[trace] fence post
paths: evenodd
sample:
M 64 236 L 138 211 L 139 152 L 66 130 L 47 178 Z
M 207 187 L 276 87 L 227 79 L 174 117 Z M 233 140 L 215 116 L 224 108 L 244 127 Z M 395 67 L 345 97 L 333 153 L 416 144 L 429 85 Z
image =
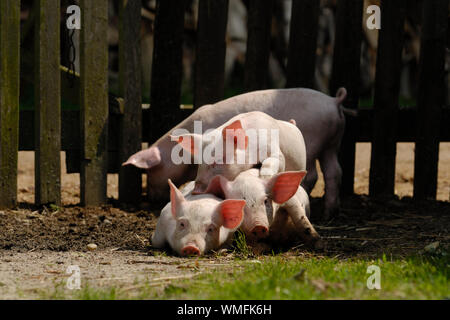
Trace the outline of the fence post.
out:
M 0 3 L 0 191 L 0 208 L 9 208 L 14 207 L 17 203 L 17 171 L 19 135 L 19 94 L 20 72 L 20 1 L 14 0 L 2 0 Z
M 61 200 L 61 170 L 60 166 L 61 136 L 61 113 L 60 60 L 60 0 L 40 0 L 35 2 L 35 101 L 35 191 L 35 204 L 40 205 L 53 203 L 60 206 Z
M 225 39 L 227 26 L 228 10 L 228 0 L 199 0 L 198 16 L 197 41 L 195 68 L 195 85 L 194 104 L 195 108 L 200 107 L 206 104 L 215 103 L 223 98 L 224 88 L 224 73 L 225 65 L 226 43 Z
M 316 55 L 320 6 L 320 1 L 314 0 L 293 0 L 292 5 L 292 9 L 287 69 L 287 88 L 295 88 L 299 87 L 314 88 L 314 83 L 316 60 Z
M 81 196 L 81 203 L 85 206 L 94 206 L 106 204 L 107 178 L 108 104 L 108 46 L 107 41 L 108 19 L 108 0 L 81 0 L 82 19 L 81 36 L 81 61 L 80 65 L 81 77 L 81 97 L 80 101 L 81 135 L 81 170 L 80 174 Z
M 250 0 L 248 10 L 248 35 L 246 57 L 244 76 L 244 85 L 245 91 L 253 91 L 267 88 L 268 75 L 270 52 L 270 46 L 272 17 L 274 4 L 274 0 Z
M 448 15 L 448 0 L 438 0 L 434 1 L 424 1 L 423 6 L 423 19 L 421 39 L 421 50 L 419 66 L 417 134 L 416 139 L 414 176 L 414 198 L 419 199 L 436 198 L 439 151 L 439 140 L 440 120 L 442 107 L 445 103 L 445 96 L 446 92 L 445 81 L 445 60 L 448 23 L 447 19 Z
M 349 93 L 344 103 L 347 108 L 357 109 L 359 102 L 360 62 L 362 32 L 363 0 L 337 0 L 336 30 L 332 74 L 330 82 L 330 94 L 335 95 L 339 87 L 345 87 Z M 343 195 L 354 194 L 355 146 L 356 141 L 355 134 L 357 132 L 356 121 L 347 117 L 347 123 L 341 148 L 340 155 L 340 163 L 342 167 L 343 174 L 341 191 Z
M 154 28 L 154 46 L 152 68 L 151 97 L 151 109 L 150 116 L 147 120 L 150 124 L 151 129 L 150 142 L 153 142 L 168 131 L 178 119 L 180 112 L 180 107 L 182 76 L 183 39 L 184 29 L 184 19 L 186 4 L 186 0 L 157 0 L 156 5 L 156 14 Z
M 384 195 L 389 196 L 393 196 L 395 192 L 395 171 L 396 155 L 398 104 L 400 84 L 400 79 L 402 67 L 402 58 L 404 27 L 404 22 L 406 14 L 406 0 L 389 1 L 383 0 L 381 3 L 381 28 L 379 36 L 376 71 L 374 105 L 373 133 L 370 170 L 369 195 L 374 196 Z
M 141 19 L 141 1 L 136 1 L 120 0 L 120 36 L 119 53 L 120 95 L 124 100 L 124 112 L 121 121 L 119 151 L 121 163 L 125 162 L 130 155 L 141 150 L 142 136 L 142 102 L 141 79 L 141 54 L 140 41 Z M 141 174 L 140 170 L 131 166 L 120 167 L 119 178 L 119 201 L 127 203 L 138 203 L 141 193 Z

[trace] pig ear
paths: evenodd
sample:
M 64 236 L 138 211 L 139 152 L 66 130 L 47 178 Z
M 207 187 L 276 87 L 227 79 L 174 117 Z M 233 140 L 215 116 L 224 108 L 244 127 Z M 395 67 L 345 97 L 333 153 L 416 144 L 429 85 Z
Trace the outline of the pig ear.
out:
M 189 134 L 185 135 L 175 136 L 170 136 L 171 140 L 177 142 L 184 150 L 188 152 L 193 156 L 198 156 L 200 151 L 200 146 L 202 142 L 202 136 L 197 134 Z
M 244 218 L 244 214 L 243 210 L 246 203 L 245 200 L 224 200 L 220 205 L 219 211 L 220 217 L 220 225 L 221 225 L 228 229 L 237 229 L 241 224 Z
M 222 133 L 224 145 L 225 147 L 227 139 L 233 139 L 234 143 L 234 147 L 235 149 L 246 150 L 248 147 L 248 137 L 245 133 L 245 131 L 242 126 L 241 120 L 237 120 L 223 129 Z
M 149 169 L 156 166 L 160 164 L 161 160 L 161 158 L 160 151 L 158 147 L 150 147 L 149 149 L 143 150 L 131 156 L 127 161 L 122 164 L 122 166 L 133 165 L 139 168 L 144 169 Z
M 207 189 L 206 189 L 205 193 L 209 193 L 214 195 L 220 198 L 225 199 L 230 189 L 230 182 L 224 177 L 220 175 L 216 175 L 210 182 Z
M 208 187 L 207 188 L 204 193 L 207 193 L 216 195 L 216 196 L 221 198 L 225 198 L 225 195 L 223 190 L 221 186 L 220 178 L 219 174 L 218 176 L 213 177 L 209 183 Z
M 180 206 L 185 200 L 184 196 L 172 182 L 169 178 L 168 182 L 170 187 L 170 193 L 171 209 L 172 215 L 176 220 L 177 216 L 177 212 L 179 211 Z
M 293 196 L 295 195 L 302 180 L 306 174 L 306 171 L 295 171 L 291 172 L 286 172 L 280 173 L 271 178 L 268 184 L 269 193 L 275 203 L 282 204 L 289 200 Z

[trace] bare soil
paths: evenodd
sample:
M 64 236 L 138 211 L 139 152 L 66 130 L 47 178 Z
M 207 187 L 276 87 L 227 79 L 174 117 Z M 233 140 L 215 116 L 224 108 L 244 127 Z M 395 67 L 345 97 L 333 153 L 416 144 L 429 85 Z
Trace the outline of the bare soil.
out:
M 157 222 L 157 214 L 139 208 L 125 211 L 114 206 L 113 199 L 117 197 L 117 177 L 111 175 L 108 180 L 108 195 L 111 199 L 111 205 L 98 208 L 82 208 L 77 206 L 79 199 L 79 176 L 63 174 L 62 180 L 63 208 L 35 208 L 32 204 L 34 197 L 33 175 L 34 167 L 33 153 L 21 153 L 19 165 L 19 199 L 22 205 L 16 210 L 0 211 L 0 299 L 49 297 L 42 293 L 47 292 L 67 278 L 66 270 L 69 265 L 80 266 L 83 281 L 95 287 L 112 286 L 131 288 L 144 279 L 159 284 L 175 277 L 190 277 L 199 267 L 209 270 L 234 267 L 229 260 L 234 258 L 232 251 L 220 256 L 212 255 L 200 260 L 179 258 L 169 253 L 165 254 L 152 249 L 148 240 Z M 450 182 L 450 144 L 441 144 L 438 199 L 446 201 L 433 201 L 415 202 L 410 198 L 412 194 L 413 148 L 412 144 L 401 144 L 398 149 L 396 191 L 401 198 L 391 199 L 369 199 L 365 194 L 367 190 L 370 153 L 370 144 L 359 144 L 357 148 L 356 191 L 361 194 L 343 200 L 340 216 L 326 225 L 316 225 L 318 232 L 325 238 L 327 245 L 324 251 L 311 253 L 318 256 L 373 258 L 383 253 L 398 256 L 405 256 L 422 251 L 429 244 L 439 242 L 439 247 L 448 249 L 449 242 L 450 214 L 449 190 Z M 323 182 L 319 181 L 314 193 L 312 217 L 314 222 L 314 210 L 320 207 L 320 197 L 323 192 Z M 305 256 L 311 252 L 300 244 L 296 244 L 284 254 Z M 98 246 L 96 251 L 89 251 L 86 246 L 92 243 Z

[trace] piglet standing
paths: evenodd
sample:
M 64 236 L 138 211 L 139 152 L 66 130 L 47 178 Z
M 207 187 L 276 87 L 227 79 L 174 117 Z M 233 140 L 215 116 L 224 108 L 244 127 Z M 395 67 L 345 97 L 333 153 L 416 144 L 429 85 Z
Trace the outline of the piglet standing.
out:
M 302 133 L 295 125 L 290 122 L 278 120 L 262 112 L 254 111 L 235 116 L 216 129 L 202 135 L 194 134 L 188 134 L 176 136 L 171 136 L 173 140 L 178 142 L 183 149 L 199 160 L 199 164 L 194 193 L 201 193 L 205 191 L 212 178 L 217 175 L 221 175 L 230 180 L 234 180 L 238 174 L 257 165 L 261 165 L 261 171 L 266 175 L 270 175 L 287 170 L 306 170 L 306 150 Z M 215 150 L 214 161 L 206 162 L 204 155 L 208 155 L 207 150 Z M 238 156 L 242 155 L 240 162 Z M 201 149 L 205 151 L 202 155 Z
M 261 177 L 259 169 L 250 169 L 240 174 L 233 182 L 222 176 L 215 176 L 208 187 L 207 192 L 213 193 L 226 198 L 244 199 L 246 203 L 244 210 L 244 220 L 241 227 L 249 240 L 258 240 L 270 237 L 275 242 L 285 243 L 299 237 L 306 243 L 318 249 L 322 248 L 323 244 L 319 235 L 309 221 L 310 208 L 309 203 L 309 198 L 306 192 L 300 185 L 307 171 L 296 171 L 279 173 L 269 177 Z
M 167 243 L 176 252 L 183 256 L 196 255 L 200 255 L 219 248 L 230 240 L 234 231 L 238 229 L 243 220 L 243 209 L 245 205 L 245 201 L 241 200 L 222 200 L 210 194 L 196 195 L 191 194 L 194 187 L 194 181 L 187 184 L 183 190 L 183 194 L 169 179 L 170 193 L 170 197 L 171 201 L 163 208 L 154 233 L 152 237 L 152 246 L 156 248 L 163 248 Z

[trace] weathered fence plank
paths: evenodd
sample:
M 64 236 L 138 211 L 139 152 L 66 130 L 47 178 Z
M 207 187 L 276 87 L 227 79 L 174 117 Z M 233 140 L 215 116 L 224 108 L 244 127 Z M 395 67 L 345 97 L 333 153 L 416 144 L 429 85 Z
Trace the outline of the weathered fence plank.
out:
M 246 57 L 244 76 L 244 87 L 245 91 L 250 91 L 259 90 L 267 88 L 270 51 L 270 45 L 272 18 L 274 4 L 274 0 L 249 0 L 248 19 L 248 33 Z
M 2 0 L 0 3 L 0 208 L 10 208 L 15 206 L 17 202 L 17 172 L 19 133 L 19 106 L 20 58 L 20 1 L 14 0 Z
M 225 40 L 228 16 L 228 0 L 200 0 L 198 11 L 197 44 L 196 52 L 194 94 L 194 107 L 200 107 L 206 104 L 214 103 L 219 101 L 223 98 L 224 88 L 224 77 L 226 46 Z
M 333 62 L 332 75 L 330 82 L 330 91 L 331 95 L 335 95 L 339 87 L 345 87 L 349 93 L 344 103 L 347 108 L 355 109 L 358 107 L 359 95 L 360 71 L 360 61 L 362 34 L 363 0 L 338 0 L 337 4 L 336 23 L 336 31 Z M 357 131 L 357 119 L 347 118 L 347 123 L 339 158 L 343 174 L 341 191 L 345 195 L 354 193 L 355 148 L 355 131 Z
M 81 93 L 81 138 L 82 144 L 80 180 L 81 188 L 81 204 L 87 206 L 94 206 L 106 203 L 107 180 L 107 148 L 108 126 L 108 46 L 107 41 L 108 19 L 108 0 L 93 1 L 89 0 L 81 0 L 82 19 L 81 38 L 81 61 L 80 65 L 81 81 L 80 89 Z
M 316 61 L 316 55 L 318 31 L 318 22 L 320 10 L 320 1 L 314 0 L 293 0 L 292 5 L 292 9 L 287 69 L 287 81 L 286 88 L 292 88 L 299 87 L 314 88 L 314 81 Z
M 398 112 L 398 104 L 400 85 L 400 79 L 402 67 L 402 56 L 404 32 L 404 24 L 406 13 L 406 0 L 401 0 L 393 1 L 383 0 L 381 3 L 381 23 L 382 27 L 379 33 L 376 76 L 375 82 L 373 139 L 372 144 L 369 187 L 369 194 L 372 196 L 384 195 L 389 196 L 393 196 L 395 192 L 396 134 L 396 128 Z
M 156 14 L 154 28 L 154 46 L 152 68 L 151 97 L 151 116 L 146 120 L 151 124 L 152 132 L 152 142 L 155 141 L 181 120 L 180 117 L 180 107 L 182 75 L 183 41 L 184 25 L 184 17 L 186 5 L 186 0 L 157 0 L 156 5 Z
M 421 39 L 421 50 L 419 66 L 418 99 L 418 110 L 417 133 L 415 155 L 414 182 L 414 197 L 418 199 L 431 198 L 435 199 L 437 191 L 437 180 L 439 152 L 439 135 L 442 107 L 445 103 L 445 96 L 446 92 L 445 81 L 445 67 L 446 42 L 448 39 L 448 0 L 436 0 L 434 1 L 424 1 L 423 6 L 423 20 Z
M 40 0 L 35 2 L 35 73 L 35 128 L 36 132 L 35 137 L 35 201 L 37 205 L 52 204 L 61 205 L 61 172 L 60 161 L 61 139 L 61 119 L 60 52 L 60 0 Z
M 124 113 L 121 120 L 119 150 L 121 163 L 125 162 L 129 156 L 141 150 L 142 136 L 142 102 L 141 79 L 141 52 L 140 45 L 141 11 L 141 1 L 136 1 L 120 0 L 120 39 L 119 50 L 120 60 L 119 64 L 120 84 L 120 96 L 123 97 L 124 109 Z M 119 200 L 123 203 L 136 203 L 140 200 L 141 190 L 141 174 L 140 170 L 131 166 L 121 167 L 119 175 Z

